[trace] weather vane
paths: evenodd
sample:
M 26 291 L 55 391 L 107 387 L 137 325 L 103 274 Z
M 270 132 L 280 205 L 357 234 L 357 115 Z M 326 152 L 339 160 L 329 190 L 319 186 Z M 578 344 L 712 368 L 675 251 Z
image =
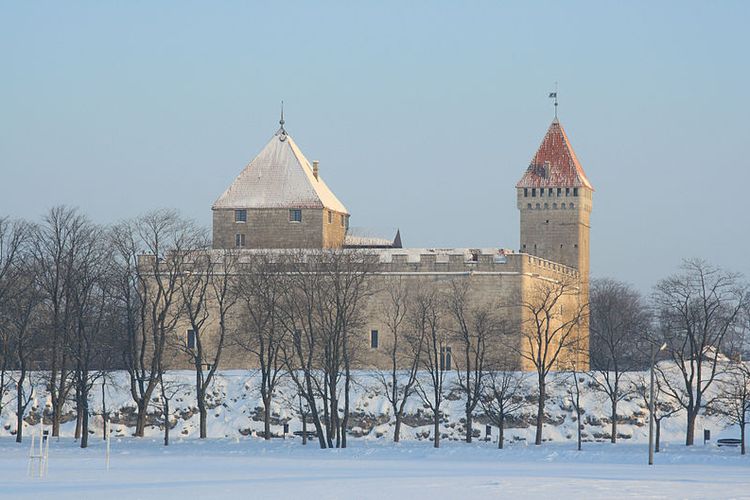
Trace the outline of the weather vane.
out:
M 555 82 L 555 88 L 554 92 L 550 92 L 548 97 L 555 100 L 554 101 L 555 119 L 557 119 L 558 113 L 557 114 L 558 106 L 558 84 L 559 83 Z

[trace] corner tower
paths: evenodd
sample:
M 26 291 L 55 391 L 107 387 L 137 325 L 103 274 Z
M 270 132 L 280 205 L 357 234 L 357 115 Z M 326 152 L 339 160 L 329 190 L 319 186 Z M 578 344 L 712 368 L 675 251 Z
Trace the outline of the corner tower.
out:
M 520 211 L 520 251 L 578 269 L 584 282 L 588 284 L 589 266 L 589 239 L 593 189 L 582 168 L 559 120 L 555 117 L 528 168 L 517 185 L 517 205 Z
M 349 212 L 327 186 L 320 175 L 317 161 L 310 163 L 284 128 L 284 122 L 282 113 L 281 127 L 256 157 L 248 164 L 231 185 L 213 204 L 213 248 L 335 248 L 343 246 L 349 223 Z

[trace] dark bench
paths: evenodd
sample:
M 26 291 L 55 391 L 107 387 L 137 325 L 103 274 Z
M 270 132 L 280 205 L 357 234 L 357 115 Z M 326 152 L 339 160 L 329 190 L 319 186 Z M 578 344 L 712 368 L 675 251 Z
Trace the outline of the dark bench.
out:
M 717 445 L 721 447 L 721 446 L 736 447 L 741 445 L 741 440 L 736 438 L 723 438 L 725 439 L 721 439 L 717 440 Z

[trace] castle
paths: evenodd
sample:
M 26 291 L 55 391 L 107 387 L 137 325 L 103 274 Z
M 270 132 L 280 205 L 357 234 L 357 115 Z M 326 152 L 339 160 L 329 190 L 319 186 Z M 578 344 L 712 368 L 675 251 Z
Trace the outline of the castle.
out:
M 247 260 L 259 252 L 291 252 L 295 249 L 330 249 L 351 248 L 371 255 L 377 263 L 377 271 L 370 276 L 375 292 L 365 305 L 366 311 L 358 336 L 365 351 L 359 362 L 362 367 L 379 367 L 388 362 L 385 346 L 389 343 L 389 329 L 382 312 L 386 296 L 387 281 L 396 278 L 415 288 L 436 287 L 456 279 L 470 280 L 472 300 L 506 304 L 502 311 L 509 329 L 520 332 L 529 320 L 529 311 L 521 303 L 530 300 L 535 288 L 546 283 L 575 283 L 575 294 L 560 300 L 560 317 L 588 302 L 590 217 L 593 190 L 559 120 L 555 118 L 516 187 L 517 207 L 520 212 L 520 246 L 516 251 L 500 248 L 457 248 L 451 249 L 401 248 L 401 233 L 385 237 L 368 234 L 356 234 L 349 229 L 350 213 L 323 180 L 317 161 L 309 162 L 285 128 L 282 114 L 280 127 L 263 149 L 245 168 L 213 205 L 213 249 L 235 249 Z M 581 368 L 588 365 L 588 326 L 585 320 L 576 326 L 577 352 L 566 357 L 575 358 Z M 227 348 L 221 364 L 226 368 L 248 368 L 247 353 Z M 532 369 L 528 359 L 518 357 L 507 364 L 507 368 Z M 443 363 L 450 369 L 451 345 L 443 347 Z M 185 326 L 177 329 L 177 335 L 190 335 L 189 329 Z M 523 337 L 518 334 L 518 351 L 525 349 Z

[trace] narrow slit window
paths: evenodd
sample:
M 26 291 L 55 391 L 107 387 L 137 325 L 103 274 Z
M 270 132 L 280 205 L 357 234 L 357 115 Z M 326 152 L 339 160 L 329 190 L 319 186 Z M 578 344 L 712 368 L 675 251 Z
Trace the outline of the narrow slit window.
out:
M 371 348 L 375 349 L 378 348 L 379 344 L 379 334 L 378 330 L 371 330 L 370 335 L 370 340 Z
M 194 349 L 196 344 L 196 340 L 195 331 L 191 329 L 188 329 L 186 333 L 187 348 L 190 349 Z

